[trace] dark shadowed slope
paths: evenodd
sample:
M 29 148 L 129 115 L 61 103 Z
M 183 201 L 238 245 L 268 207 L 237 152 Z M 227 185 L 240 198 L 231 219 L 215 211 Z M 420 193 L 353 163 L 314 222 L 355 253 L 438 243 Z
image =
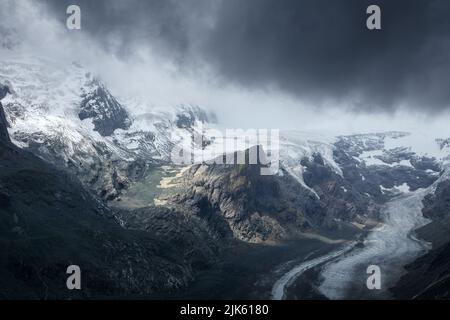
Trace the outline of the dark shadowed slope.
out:
M 397 297 L 402 298 L 431 299 L 450 299 L 450 180 L 445 180 L 438 184 L 436 191 L 425 198 L 423 214 L 434 221 L 418 230 L 418 236 L 431 242 L 433 248 L 426 254 L 407 266 L 408 272 L 392 290 Z
M 191 266 L 186 262 L 187 245 L 173 245 L 153 235 L 155 231 L 150 228 L 145 231 L 124 229 L 116 221 L 106 208 L 83 189 L 79 183 L 70 177 L 58 171 L 35 156 L 12 145 L 7 137 L 6 124 L 2 119 L 0 131 L 0 247 L 0 298 L 6 299 L 17 298 L 41 299 L 46 298 L 88 298 L 153 296 L 157 293 L 185 286 L 193 277 Z M 71 264 L 80 265 L 82 272 L 82 290 L 69 291 L 66 287 L 66 269 Z

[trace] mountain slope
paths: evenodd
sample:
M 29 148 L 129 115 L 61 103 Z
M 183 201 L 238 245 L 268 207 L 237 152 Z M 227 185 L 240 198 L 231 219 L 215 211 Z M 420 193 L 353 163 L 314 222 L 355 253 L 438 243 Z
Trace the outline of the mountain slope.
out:
M 85 88 L 83 88 L 81 95 L 82 100 L 80 104 L 80 110 L 78 114 L 80 120 L 91 119 L 94 126 L 94 130 L 99 132 L 103 136 L 109 136 L 113 134 L 116 129 L 128 129 L 131 123 L 127 112 L 98 79 L 93 79 L 87 83 Z
M 40 61 L 1 61 L 0 78 L 13 84 L 12 94 L 4 98 L 5 113 L 0 114 L 0 138 L 6 147 L 2 160 L 5 166 L 0 201 L 4 208 L 5 241 L 13 243 L 12 250 L 25 251 L 19 260 L 34 277 L 42 277 L 41 272 L 31 271 L 27 256 L 35 258 L 31 244 L 25 249 L 15 242 L 29 243 L 29 238 L 14 240 L 28 224 L 35 239 L 58 239 L 58 245 L 51 240 L 36 244 L 36 252 L 47 246 L 52 248 L 54 255 L 43 259 L 43 270 L 54 265 L 53 256 L 62 266 L 75 251 L 63 234 L 81 245 L 85 251 L 82 255 L 97 255 L 99 260 L 85 257 L 88 265 L 97 274 L 107 273 L 92 281 L 106 282 L 105 290 L 95 285 L 85 293 L 94 296 L 129 293 L 140 295 L 178 288 L 186 285 L 196 274 L 214 264 L 223 248 L 241 241 L 249 243 L 276 243 L 296 237 L 312 236 L 346 239 L 371 230 L 380 220 L 380 208 L 395 196 L 430 186 L 443 176 L 448 158 L 449 144 L 447 139 L 432 139 L 424 151 L 408 144 L 417 138 L 413 133 L 393 132 L 332 137 L 319 137 L 296 132 L 281 133 L 280 142 L 280 171 L 273 176 L 260 176 L 261 165 L 171 164 L 171 151 L 176 146 L 190 147 L 194 135 L 204 137 L 194 157 L 213 154 L 212 150 L 224 141 L 204 134 L 203 127 L 211 117 L 200 108 L 191 106 L 156 108 L 146 102 L 115 96 L 103 83 L 76 64 L 60 67 Z M 447 209 L 446 190 L 445 186 L 436 188 L 435 199 L 431 199 L 424 213 L 437 221 L 443 221 Z M 141 186 L 139 202 L 133 200 L 133 192 L 119 205 L 125 193 L 137 185 Z M 253 141 L 249 146 L 240 146 L 226 152 L 248 152 L 247 148 L 255 148 L 258 142 Z M 116 207 L 113 214 L 98 201 L 97 197 Z M 50 184 L 47 189 L 38 190 L 33 187 L 46 179 Z M 36 155 L 40 160 L 10 144 L 8 130 L 14 144 Z M 436 241 L 435 250 L 429 253 L 440 257 L 440 245 Z M 44 221 L 51 221 L 50 229 L 39 227 Z M 113 262 L 109 257 L 117 254 L 124 258 Z M 110 219 L 92 213 L 96 211 L 107 214 Z M 16 265 L 14 255 L 4 258 Z M 142 278 L 148 269 L 152 270 L 148 278 Z M 178 176 L 166 178 L 172 172 L 178 172 Z M 39 214 L 33 217 L 31 208 L 35 208 Z M 53 278 L 43 282 L 54 283 L 59 279 Z M 95 197 L 88 196 L 84 189 L 90 190 Z M 85 209 L 80 205 L 83 201 L 89 202 Z M 70 233 L 72 223 L 78 232 Z M 54 214 L 63 210 L 67 216 Z M 53 229 L 57 229 L 58 237 L 54 238 Z M 443 234 L 439 241 L 447 243 Z M 37 285 L 30 290 L 36 294 Z M 61 296 L 67 296 L 62 287 Z M 144 262 L 137 267 L 136 261 Z
M 429 195 L 425 198 L 423 212 L 424 216 L 433 220 L 432 222 L 416 231 L 419 237 L 428 241 L 432 244 L 432 249 L 426 254 L 411 264 L 406 267 L 407 273 L 392 290 L 397 297 L 404 298 L 427 299 L 450 299 L 450 180 L 445 179 L 438 184 L 434 193 Z
M 189 243 L 175 245 L 169 241 L 176 234 L 187 234 L 191 232 L 182 222 L 176 222 L 183 217 L 172 215 L 172 220 L 166 221 L 166 227 L 172 223 L 180 225 L 177 230 L 169 229 L 161 235 L 152 222 L 146 230 L 125 229 L 118 224 L 108 208 L 94 198 L 75 180 L 28 152 L 22 150 L 2 138 L 0 143 L 0 240 L 2 247 L 0 254 L 0 296 L 7 299 L 18 298 L 44 299 L 49 298 L 66 298 L 133 297 L 158 295 L 165 291 L 183 287 L 194 277 L 194 271 L 189 261 L 211 261 L 215 254 L 208 249 L 203 256 L 193 256 L 188 254 L 195 243 L 204 239 L 193 238 Z M 71 264 L 80 265 L 82 272 L 82 290 L 69 291 L 66 287 L 66 268 Z M 5 132 L 5 123 L 1 122 L 0 132 Z M 0 114 L 4 111 L 0 105 Z
M 5 113 L 4 112 L 3 107 L 0 102 L 0 142 L 7 143 L 5 144 L 10 143 L 10 140 L 7 128 L 9 124 L 8 124 Z M 9 88 L 8 86 L 1 84 L 0 85 L 0 100 L 4 98 L 9 92 L 10 94 Z
M 158 109 L 133 99 L 117 99 L 106 87 L 103 83 L 77 64 L 66 66 L 59 66 L 49 62 L 36 60 L 24 61 L 0 61 L 0 78 L 13 84 L 14 92 L 5 98 L 4 103 L 6 117 L 10 124 L 9 131 L 13 142 L 20 147 L 31 151 L 60 169 L 77 176 L 82 183 L 97 195 L 106 200 L 112 200 L 136 180 L 140 179 L 150 165 L 170 161 L 170 153 L 180 136 L 189 135 L 198 124 L 207 121 L 208 115 L 197 107 L 183 106 Z

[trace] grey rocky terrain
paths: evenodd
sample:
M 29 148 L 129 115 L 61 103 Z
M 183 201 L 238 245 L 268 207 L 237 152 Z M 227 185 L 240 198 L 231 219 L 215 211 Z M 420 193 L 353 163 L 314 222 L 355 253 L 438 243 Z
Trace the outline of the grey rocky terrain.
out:
M 73 89 L 67 92 L 53 79 L 41 78 L 46 69 L 40 65 L 4 64 L 0 66 L 0 75 L 14 84 L 14 90 L 5 86 L 1 88 L 5 111 L 0 114 L 0 136 L 4 151 L 1 190 L 1 203 L 5 221 L 5 240 L 12 245 L 6 252 L 23 251 L 23 256 L 4 256 L 9 275 L 16 266 L 24 265 L 24 271 L 11 276 L 22 293 L 28 285 L 32 293 L 26 297 L 72 297 L 64 288 L 58 268 L 72 261 L 78 261 L 92 278 L 88 278 L 91 287 L 82 293 L 88 297 L 127 296 L 155 297 L 188 290 L 191 284 L 221 266 L 233 250 L 244 246 L 247 253 L 253 250 L 264 252 L 261 246 L 283 245 L 286 241 L 299 241 L 314 247 L 313 241 L 323 242 L 322 248 L 365 236 L 382 222 L 382 208 L 398 196 L 426 188 L 440 179 L 444 171 L 439 160 L 431 155 L 420 154 L 405 146 L 388 147 L 388 141 L 395 142 L 407 137 L 410 133 L 394 132 L 340 136 L 326 142 L 308 138 L 297 140 L 287 133 L 283 138 L 279 173 L 263 177 L 260 173 L 261 164 L 224 165 L 214 164 L 175 165 L 170 158 L 173 147 L 180 144 L 180 137 L 202 135 L 201 128 L 217 120 L 214 116 L 198 107 L 186 105 L 167 110 L 132 113 L 130 106 L 133 102 L 115 97 L 100 80 L 93 77 L 78 66 L 69 66 L 72 76 L 68 78 L 62 72 L 63 84 Z M 448 217 L 445 179 L 433 193 L 425 197 L 424 215 L 434 221 L 428 228 L 445 226 Z M 445 256 L 446 234 L 436 232 L 433 249 L 424 258 Z M 30 265 L 42 248 L 49 248 L 49 255 L 38 263 L 37 269 Z M 208 148 L 215 140 L 206 136 L 200 149 Z M 448 140 L 436 141 L 443 150 L 448 147 Z M 49 289 L 43 292 L 39 288 L 43 282 Z M 48 221 L 41 230 L 37 221 Z M 32 246 L 27 239 L 39 239 Z M 45 188 L 37 188 L 44 180 Z M 75 253 L 77 245 L 84 249 Z M 429 281 L 441 280 L 437 275 Z M 251 149 L 236 151 L 248 153 Z M 74 238 L 77 244 L 68 244 Z M 413 275 L 414 264 L 409 267 Z
M 427 196 L 424 200 L 424 204 L 423 213 L 425 217 L 432 219 L 432 222 L 417 230 L 418 236 L 432 244 L 432 249 L 427 253 L 414 262 L 406 266 L 407 273 L 401 279 L 392 290 L 398 298 L 409 299 L 413 298 L 418 299 L 450 299 L 450 184 L 450 180 L 445 180 L 438 184 L 435 193 Z
M 0 158 L 0 241 L 2 245 L 0 256 L 0 297 L 6 299 L 37 299 L 114 298 L 152 297 L 184 287 L 194 278 L 199 265 L 211 263 L 217 254 L 212 247 L 213 241 L 207 246 L 202 245 L 206 235 L 187 237 L 199 226 L 185 224 L 183 217 L 165 210 L 148 211 L 146 227 L 133 225 L 131 217 L 124 226 L 114 217 L 110 209 L 98 198 L 87 192 L 76 178 L 45 162 L 28 151 L 21 150 L 9 141 L 2 105 L 0 108 L 1 121 Z M 71 264 L 79 265 L 82 271 L 82 290 L 69 291 L 66 287 L 66 268 Z

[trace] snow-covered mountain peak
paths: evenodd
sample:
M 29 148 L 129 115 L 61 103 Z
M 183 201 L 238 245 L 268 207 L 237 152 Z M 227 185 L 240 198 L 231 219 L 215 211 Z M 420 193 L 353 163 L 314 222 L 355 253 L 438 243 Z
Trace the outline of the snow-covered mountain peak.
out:
M 86 82 L 86 73 L 80 68 L 73 65 L 65 66 L 64 68 L 54 67 L 49 64 L 45 64 L 38 61 L 9 61 L 0 61 L 0 79 L 8 80 L 12 85 L 14 89 L 14 94 L 5 99 L 5 104 L 14 104 L 17 108 L 20 106 L 25 107 L 23 116 L 39 116 L 51 114 L 57 116 L 69 116 L 75 114 L 75 110 L 79 101 L 79 92 Z
M 40 59 L 16 59 L 0 61 L 0 81 L 12 83 L 14 93 L 6 97 L 3 101 L 7 119 L 10 125 L 9 131 L 12 141 L 19 146 L 28 149 L 50 162 L 79 176 L 80 180 L 96 190 L 105 198 L 113 197 L 130 182 L 129 172 L 137 174 L 149 163 L 170 160 L 170 151 L 176 142 L 172 138 L 189 134 L 194 127 L 208 120 L 206 114 L 200 108 L 191 106 L 157 107 L 139 98 L 118 97 L 109 91 L 106 85 L 78 64 L 56 65 Z
M 128 129 L 131 123 L 128 113 L 125 109 L 108 90 L 97 78 L 87 80 L 86 85 L 81 88 L 81 95 L 80 110 L 78 114 L 80 120 L 91 119 L 94 126 L 94 130 L 99 132 L 103 136 L 109 136 L 113 134 L 116 129 Z

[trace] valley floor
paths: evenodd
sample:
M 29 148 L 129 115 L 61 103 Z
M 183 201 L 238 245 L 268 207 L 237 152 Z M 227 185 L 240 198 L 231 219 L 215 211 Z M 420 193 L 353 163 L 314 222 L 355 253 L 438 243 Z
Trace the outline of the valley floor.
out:
M 221 262 L 215 267 L 205 272 L 198 277 L 186 291 L 166 297 L 173 299 L 270 299 L 272 286 L 277 279 L 283 269 L 304 259 L 310 257 L 312 252 L 315 257 L 324 254 L 334 249 L 339 245 L 326 243 L 315 239 L 301 239 L 288 241 L 278 245 L 254 245 L 242 243 L 231 248 L 225 253 Z
M 184 291 L 162 297 L 169 299 L 271 299 L 273 286 L 280 277 L 294 266 L 304 261 L 325 255 L 339 249 L 343 244 L 352 241 L 363 234 L 346 229 L 338 232 L 328 232 L 324 237 L 307 237 L 289 240 L 278 244 L 252 244 L 241 242 L 234 244 L 225 251 L 220 262 L 210 269 L 201 273 L 191 285 Z M 334 242 L 330 239 L 339 239 Z
M 289 270 L 279 281 L 291 274 L 291 281 L 286 284 L 284 295 L 277 298 L 294 299 L 316 299 L 320 298 L 339 299 L 379 299 L 392 298 L 389 289 L 393 287 L 405 270 L 405 266 L 424 253 L 429 248 L 429 244 L 416 238 L 413 234 L 417 228 L 429 222 L 422 214 L 422 201 L 427 192 L 426 188 L 397 197 L 388 202 L 382 212 L 383 224 L 369 233 L 364 241 L 364 247 L 356 246 L 349 251 L 343 252 L 342 248 L 314 259 L 309 259 Z M 368 290 L 366 286 L 367 273 L 366 268 L 370 265 L 380 266 L 382 283 L 381 290 Z

